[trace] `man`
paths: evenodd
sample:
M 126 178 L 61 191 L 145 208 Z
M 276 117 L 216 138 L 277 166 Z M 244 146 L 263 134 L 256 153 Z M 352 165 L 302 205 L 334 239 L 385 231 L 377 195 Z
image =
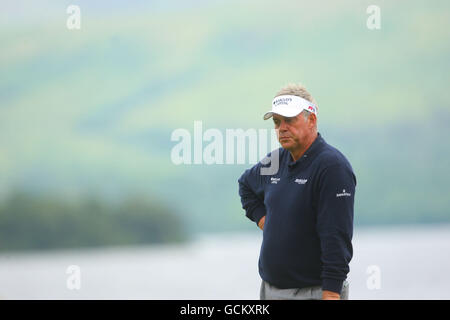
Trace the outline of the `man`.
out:
M 263 115 L 265 120 L 272 118 L 281 148 L 272 152 L 271 157 L 278 152 L 278 171 L 268 176 L 261 171 L 268 166 L 262 161 L 244 172 L 239 179 L 239 195 L 247 217 L 256 223 L 263 231 L 263 238 L 259 259 L 259 273 L 262 279 L 259 299 L 348 299 L 348 284 L 346 280 L 353 251 L 351 242 L 353 233 L 353 212 L 356 178 L 349 162 L 341 152 L 328 144 L 317 130 L 317 103 L 302 85 L 288 85 L 277 94 L 272 103 L 272 110 Z

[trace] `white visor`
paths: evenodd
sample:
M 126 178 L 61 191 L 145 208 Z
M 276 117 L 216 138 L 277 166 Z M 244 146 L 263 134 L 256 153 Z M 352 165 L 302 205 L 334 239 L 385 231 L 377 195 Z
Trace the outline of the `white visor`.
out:
M 264 121 L 272 117 L 274 113 L 286 117 L 294 117 L 304 110 L 308 111 L 315 114 L 317 117 L 317 108 L 314 104 L 307 100 L 298 96 L 290 95 L 281 95 L 274 98 L 272 102 L 272 110 L 264 114 Z

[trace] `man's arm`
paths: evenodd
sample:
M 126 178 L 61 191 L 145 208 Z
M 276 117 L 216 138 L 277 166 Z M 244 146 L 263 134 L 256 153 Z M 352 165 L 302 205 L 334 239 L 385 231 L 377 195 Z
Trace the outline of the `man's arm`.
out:
M 266 214 L 266 209 L 264 203 L 264 183 L 263 176 L 260 175 L 260 168 L 262 164 L 258 163 L 250 169 L 246 170 L 238 180 L 239 186 L 239 194 L 241 199 L 242 207 L 245 211 L 248 218 L 253 221 L 262 229 L 264 222 L 264 218 Z
M 322 255 L 321 258 L 323 267 L 321 272 L 323 295 L 324 299 L 332 298 L 339 299 L 342 288 L 343 282 L 346 278 L 349 271 L 349 263 L 353 254 L 353 250 L 351 241 L 353 233 L 353 214 L 354 198 L 356 183 L 356 179 L 350 167 L 343 164 L 336 164 L 325 169 L 320 175 L 319 180 L 318 214 L 316 227 L 318 235 L 320 239 Z

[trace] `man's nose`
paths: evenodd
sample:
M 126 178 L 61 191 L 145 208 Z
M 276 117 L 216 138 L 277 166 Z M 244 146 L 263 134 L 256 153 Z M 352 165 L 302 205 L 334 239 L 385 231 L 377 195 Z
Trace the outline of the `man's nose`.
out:
M 281 132 L 283 132 L 287 130 L 286 126 L 286 122 L 282 120 L 280 121 L 279 130 Z

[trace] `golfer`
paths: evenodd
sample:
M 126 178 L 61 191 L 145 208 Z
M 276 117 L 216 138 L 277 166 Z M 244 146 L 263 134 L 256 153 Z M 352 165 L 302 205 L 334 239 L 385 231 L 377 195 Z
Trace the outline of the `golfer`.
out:
M 352 255 L 353 214 L 356 178 L 349 162 L 341 152 L 327 143 L 317 129 L 318 106 L 316 102 L 302 85 L 288 85 L 275 96 L 272 103 L 272 109 L 263 116 L 265 120 L 272 118 L 281 147 L 268 155 L 274 163 L 274 154 L 278 154 L 278 170 L 272 174 L 264 174 L 263 170 L 272 164 L 262 161 L 244 172 L 238 181 L 240 198 L 247 217 L 258 225 L 263 231 L 263 236 L 258 265 L 261 279 L 260 299 L 348 299 L 349 290 L 347 276 Z

